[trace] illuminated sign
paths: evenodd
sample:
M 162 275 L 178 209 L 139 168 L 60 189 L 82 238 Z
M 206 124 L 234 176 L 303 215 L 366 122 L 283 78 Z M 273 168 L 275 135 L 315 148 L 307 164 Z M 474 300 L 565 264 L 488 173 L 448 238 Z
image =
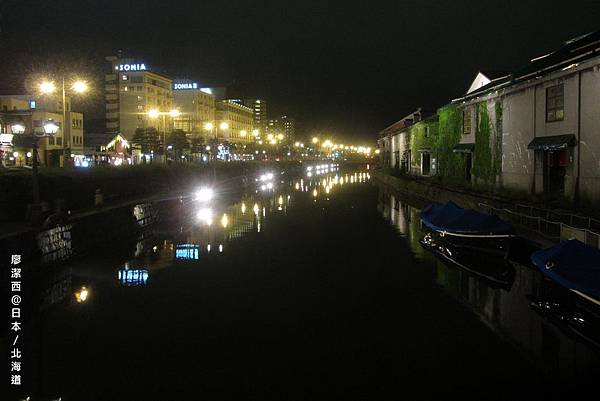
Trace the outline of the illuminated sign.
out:
M 212 89 L 210 88 L 201 88 L 200 90 L 205 93 L 213 95 L 212 94 Z
M 173 85 L 173 89 L 176 90 L 189 90 L 198 89 L 198 84 L 195 82 L 191 83 L 174 83 Z
M 136 63 L 134 64 L 120 64 L 116 66 L 115 65 L 115 70 L 120 71 L 145 71 L 146 67 L 144 63 Z

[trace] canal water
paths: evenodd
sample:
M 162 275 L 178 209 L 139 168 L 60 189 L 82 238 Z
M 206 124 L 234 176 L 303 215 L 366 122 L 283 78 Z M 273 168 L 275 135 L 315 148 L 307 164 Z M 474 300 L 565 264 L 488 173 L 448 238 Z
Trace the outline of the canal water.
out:
M 160 221 L 149 226 L 133 239 L 120 237 L 116 226 L 114 240 L 66 263 L 40 267 L 26 281 L 29 303 L 24 331 L 24 392 L 33 399 L 92 400 L 200 399 L 254 400 L 413 399 L 523 399 L 531 395 L 546 398 L 570 396 L 592 387 L 600 366 L 600 355 L 592 337 L 579 336 L 558 320 L 532 306 L 545 293 L 545 282 L 524 257 L 511 264 L 515 278 L 506 286 L 498 286 L 475 274 L 439 260 L 420 245 L 419 201 L 407 199 L 376 185 L 369 171 L 326 171 L 289 179 L 275 171 L 272 187 L 253 179 L 244 191 L 223 190 L 209 203 L 198 203 L 187 197 L 168 202 L 160 209 Z

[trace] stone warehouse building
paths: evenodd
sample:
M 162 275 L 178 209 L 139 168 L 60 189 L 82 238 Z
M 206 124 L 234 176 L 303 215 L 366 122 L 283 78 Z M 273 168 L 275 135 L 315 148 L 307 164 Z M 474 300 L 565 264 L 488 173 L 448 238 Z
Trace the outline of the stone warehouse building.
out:
M 528 64 L 510 74 L 491 79 L 480 73 L 466 95 L 439 109 L 434 133 L 430 141 L 431 158 L 437 162 L 434 171 L 444 179 L 465 181 L 480 185 L 491 185 L 534 194 L 542 194 L 549 198 L 566 198 L 572 200 L 599 201 L 600 194 L 600 31 L 566 41 L 560 48 L 546 55 L 532 59 Z M 394 157 L 394 135 L 390 135 L 389 128 L 380 132 L 380 145 L 386 166 L 397 167 L 397 161 Z M 409 173 L 420 173 L 412 167 Z M 412 150 L 410 144 L 403 147 Z M 402 143 L 400 138 L 395 142 Z

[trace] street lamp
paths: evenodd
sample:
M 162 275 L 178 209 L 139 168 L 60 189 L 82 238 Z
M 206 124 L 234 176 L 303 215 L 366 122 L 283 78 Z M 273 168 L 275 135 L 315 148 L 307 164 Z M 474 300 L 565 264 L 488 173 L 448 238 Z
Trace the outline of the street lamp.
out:
M 67 157 L 67 132 L 68 130 L 69 147 L 71 140 L 71 127 L 70 123 L 67 123 L 66 108 L 66 89 L 65 76 L 62 74 L 62 106 L 63 128 L 63 167 Z M 75 80 L 70 86 L 70 90 L 78 94 L 82 94 L 88 91 L 89 89 L 87 82 L 80 80 Z M 53 81 L 42 81 L 39 86 L 40 90 L 42 94 L 51 94 L 56 91 L 56 87 Z
M 40 132 L 35 131 L 29 135 L 32 140 L 32 183 L 33 205 L 31 205 L 29 212 L 30 221 L 34 226 L 38 226 L 41 222 L 41 210 L 38 173 L 38 144 L 39 138 L 53 136 L 59 131 L 59 125 L 52 120 L 46 120 L 42 126 L 44 131 Z M 18 135 L 22 135 L 25 133 L 26 129 L 25 125 L 21 123 L 16 123 L 11 126 L 12 133 Z
M 173 109 L 168 112 L 161 112 L 157 109 L 152 109 L 147 112 L 148 117 L 152 119 L 156 119 L 160 116 L 162 116 L 163 138 L 163 150 L 164 162 L 166 163 L 167 159 L 166 150 L 166 116 L 167 114 L 172 118 L 180 117 L 181 113 L 178 109 Z
M 213 173 L 213 178 L 216 182 L 216 170 L 217 156 L 216 152 L 218 149 L 218 129 L 221 129 L 223 131 L 229 129 L 229 124 L 224 121 L 217 126 L 212 122 L 208 122 L 204 124 L 204 129 L 209 132 L 214 133 L 213 144 L 212 142 Z M 208 150 L 208 145 L 207 148 Z

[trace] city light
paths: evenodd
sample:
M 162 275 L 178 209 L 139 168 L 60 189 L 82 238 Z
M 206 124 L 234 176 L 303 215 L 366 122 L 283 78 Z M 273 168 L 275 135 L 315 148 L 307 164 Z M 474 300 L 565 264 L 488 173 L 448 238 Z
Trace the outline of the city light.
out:
M 152 109 L 148 111 L 147 115 L 151 118 L 158 118 L 160 114 L 159 110 L 157 109 Z
M 57 133 L 59 129 L 59 125 L 55 122 L 53 120 L 49 120 L 44 123 L 43 127 L 46 134 L 53 135 Z
M 312 139 L 312 143 L 313 143 L 315 144 L 319 142 L 319 139 L 317 137 L 313 137 Z
M 82 286 L 79 290 L 75 292 L 75 298 L 78 303 L 81 303 L 86 302 L 89 296 L 89 290 L 84 286 Z
M 225 122 L 221 122 L 223 123 L 220 123 L 219 128 L 222 130 L 227 130 L 229 128 L 229 124 Z
M 53 93 L 56 89 L 55 85 L 53 82 L 47 81 L 43 81 L 40 85 L 40 89 L 41 93 L 46 94 Z
M 24 133 L 26 128 L 24 124 L 18 123 L 11 125 L 11 130 L 13 134 L 22 134 Z
M 213 214 L 212 210 L 209 208 L 202 208 L 204 209 L 200 209 L 197 213 L 197 219 L 202 222 L 210 226 L 212 224 Z
M 207 202 L 213 199 L 214 195 L 214 193 L 213 189 L 209 188 L 200 188 L 195 194 L 195 198 L 193 199 L 199 202 Z
M 226 228 L 228 224 L 228 218 L 227 214 L 224 214 L 221 220 L 221 223 L 224 228 Z
M 247 131 L 245 130 L 241 130 L 240 132 L 240 136 L 242 137 L 246 137 L 247 133 Z
M 84 81 L 77 81 L 72 84 L 71 89 L 78 93 L 83 93 L 87 91 L 88 89 L 88 84 Z
M 209 122 L 205 124 L 204 127 L 205 130 L 212 130 L 214 127 L 213 123 Z M 207 150 L 209 150 L 208 148 Z
M 173 118 L 179 117 L 181 114 L 180 110 L 174 109 L 169 112 L 169 115 Z
M 258 129 L 254 129 L 252 132 L 252 134 L 254 137 L 258 137 L 259 135 L 260 134 Z

